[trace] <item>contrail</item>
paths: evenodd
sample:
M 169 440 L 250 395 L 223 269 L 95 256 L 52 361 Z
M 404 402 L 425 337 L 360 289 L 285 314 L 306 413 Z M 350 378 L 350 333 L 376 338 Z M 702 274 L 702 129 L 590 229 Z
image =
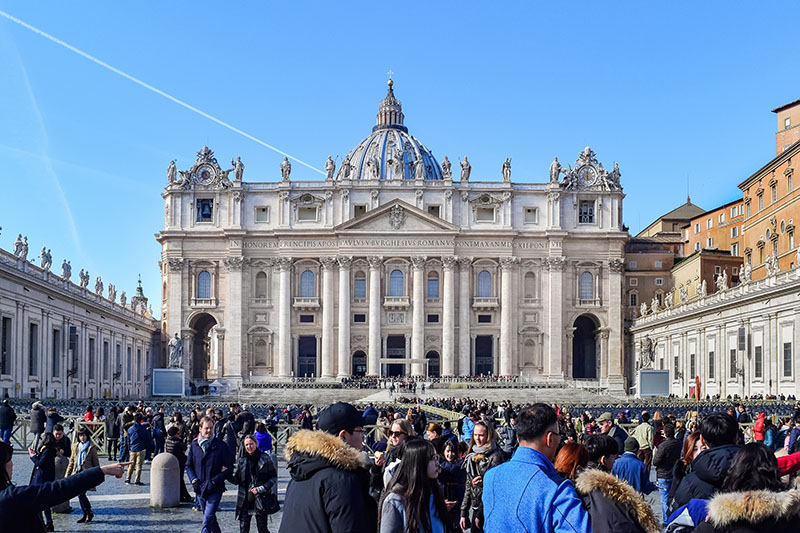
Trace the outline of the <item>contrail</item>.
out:
M 75 47 L 27 23 L 1 10 L 0 15 L 13 22 L 95 63 L 100 66 L 117 74 L 145 88 L 178 104 L 183 107 L 208 119 L 257 143 L 295 161 L 320 174 L 326 175 L 325 172 L 277 148 L 185 102 L 130 75 Z

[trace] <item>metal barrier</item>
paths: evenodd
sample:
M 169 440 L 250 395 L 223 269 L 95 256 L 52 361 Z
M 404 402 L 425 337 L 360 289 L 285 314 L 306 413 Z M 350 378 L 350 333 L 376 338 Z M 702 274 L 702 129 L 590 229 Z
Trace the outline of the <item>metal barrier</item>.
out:
M 72 416 L 68 416 L 60 423 L 64 428 L 65 435 L 70 438 L 71 442 L 75 442 L 77 432 L 84 428 L 89 429 L 92 442 L 97 446 L 100 454 L 107 454 L 107 448 L 106 431 L 105 421 L 84 421 L 82 417 Z M 30 425 L 30 419 L 29 415 L 18 415 L 15 421 L 12 429 L 11 442 L 15 452 L 23 452 L 27 453 L 27 449 L 36 443 L 37 435 L 29 431 Z

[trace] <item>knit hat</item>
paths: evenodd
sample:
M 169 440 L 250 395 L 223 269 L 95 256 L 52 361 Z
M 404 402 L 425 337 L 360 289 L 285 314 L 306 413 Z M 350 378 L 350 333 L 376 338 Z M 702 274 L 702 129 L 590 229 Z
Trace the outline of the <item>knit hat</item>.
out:
M 638 442 L 636 438 L 632 437 L 628 437 L 624 442 L 624 452 L 630 452 L 634 453 L 638 452 L 640 447 Z

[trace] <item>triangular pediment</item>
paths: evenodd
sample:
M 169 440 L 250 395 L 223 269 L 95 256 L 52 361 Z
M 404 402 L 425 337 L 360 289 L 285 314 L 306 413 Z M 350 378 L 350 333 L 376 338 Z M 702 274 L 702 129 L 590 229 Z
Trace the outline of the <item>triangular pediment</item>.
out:
M 349 220 L 335 227 L 333 231 L 340 232 L 363 232 L 361 231 L 396 233 L 459 232 L 458 227 L 438 217 L 432 215 L 399 199 L 395 199 L 370 211 L 366 214 L 357 218 Z

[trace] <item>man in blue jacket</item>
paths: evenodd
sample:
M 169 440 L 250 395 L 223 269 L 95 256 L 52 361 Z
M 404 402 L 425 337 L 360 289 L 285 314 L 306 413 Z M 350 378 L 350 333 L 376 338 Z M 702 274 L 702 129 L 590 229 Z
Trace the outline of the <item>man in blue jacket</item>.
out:
M 143 418 L 141 413 L 136 412 L 134 416 L 133 424 L 128 430 L 128 438 L 129 442 L 131 463 L 128 469 L 127 475 L 125 483 L 129 484 L 135 468 L 135 485 L 143 485 L 140 479 L 141 475 L 142 466 L 147 450 L 151 448 L 152 442 L 150 434 L 148 430 L 142 423 Z
M 216 512 L 219 506 L 222 494 L 226 490 L 225 480 L 231 473 L 233 462 L 229 449 L 223 441 L 214 437 L 214 420 L 208 417 L 202 417 L 200 424 L 200 434 L 191 444 L 186 462 L 186 472 L 199 499 L 200 505 L 204 513 L 202 533 L 221 533 L 220 527 L 216 517 Z
M 618 478 L 626 482 L 638 492 L 644 494 L 648 494 L 654 490 L 656 486 L 649 480 L 649 473 L 645 463 L 636 457 L 639 450 L 639 441 L 634 437 L 628 437 L 624 443 L 624 453 L 614 462 L 611 473 Z
M 584 508 L 571 482 L 560 478 L 552 463 L 560 442 L 559 426 L 555 410 L 545 404 L 537 403 L 519 413 L 517 417 L 517 436 L 519 447 L 510 461 L 488 470 L 483 479 L 484 486 L 482 499 L 484 507 L 485 523 L 484 530 L 496 533 L 512 533 L 591 532 L 589 514 Z

